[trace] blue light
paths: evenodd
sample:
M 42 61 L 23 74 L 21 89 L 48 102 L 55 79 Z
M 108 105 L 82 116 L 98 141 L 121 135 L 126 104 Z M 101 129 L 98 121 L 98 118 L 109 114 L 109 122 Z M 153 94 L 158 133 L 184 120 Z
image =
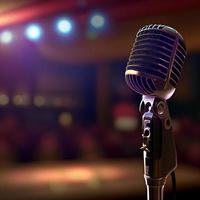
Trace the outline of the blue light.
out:
M 56 25 L 58 32 L 62 33 L 63 34 L 69 34 L 72 30 L 73 26 L 72 28 L 72 24 L 71 20 L 70 20 L 67 18 L 61 18 L 63 19 L 59 19 L 56 24 Z
M 0 34 L 0 40 L 2 43 L 6 43 L 7 44 L 11 42 L 13 38 L 13 35 L 11 31 L 6 30 L 4 31 Z
M 90 19 L 90 23 L 94 28 L 99 29 L 104 27 L 105 25 L 105 21 L 106 23 L 105 18 L 102 14 L 94 14 Z
M 33 41 L 35 41 L 41 38 L 42 34 L 42 30 L 40 26 L 36 24 L 32 24 L 28 26 L 27 27 L 25 31 L 25 35 L 27 36 L 27 38 Z

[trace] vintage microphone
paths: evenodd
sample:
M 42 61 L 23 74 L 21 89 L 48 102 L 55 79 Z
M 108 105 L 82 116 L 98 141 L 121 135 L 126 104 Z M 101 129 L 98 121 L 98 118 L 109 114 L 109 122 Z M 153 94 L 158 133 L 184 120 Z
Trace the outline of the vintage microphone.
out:
M 178 81 L 180 77 L 186 54 L 186 48 L 182 36 L 174 29 L 165 25 L 152 24 L 145 26 L 138 31 L 127 65 L 125 75 L 126 82 L 131 89 L 140 94 L 143 95 L 140 105 L 140 112 L 142 115 L 142 131 L 143 143 L 141 149 L 143 150 L 144 170 L 144 176 L 147 189 L 147 200 L 162 200 L 165 182 L 167 177 L 175 171 L 177 165 L 176 150 L 174 140 L 172 133 L 172 128 L 171 121 L 166 100 L 172 96 L 175 90 Z

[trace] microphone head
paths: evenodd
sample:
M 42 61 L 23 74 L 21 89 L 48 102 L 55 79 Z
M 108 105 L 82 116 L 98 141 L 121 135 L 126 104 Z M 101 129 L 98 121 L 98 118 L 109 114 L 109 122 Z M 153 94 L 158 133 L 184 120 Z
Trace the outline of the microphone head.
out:
M 181 35 L 174 29 L 170 27 L 165 25 L 152 24 L 145 26 L 138 31 L 126 68 L 125 77 L 127 83 L 129 87 L 138 93 L 143 95 L 156 96 L 165 99 L 169 99 L 173 94 L 175 90 L 178 80 L 179 80 L 186 55 L 186 49 L 184 41 Z

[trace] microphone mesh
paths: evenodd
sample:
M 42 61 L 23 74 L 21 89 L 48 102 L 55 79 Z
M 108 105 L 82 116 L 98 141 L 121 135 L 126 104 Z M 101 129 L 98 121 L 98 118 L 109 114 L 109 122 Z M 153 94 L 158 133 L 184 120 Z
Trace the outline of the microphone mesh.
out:
M 175 88 L 179 79 L 181 74 L 182 68 L 186 54 L 186 50 L 184 42 L 182 36 L 175 30 L 170 27 L 163 25 L 152 24 L 142 27 L 138 32 L 127 64 L 126 71 L 130 70 L 135 73 L 126 73 L 126 81 L 131 88 L 137 92 L 141 94 L 149 95 L 153 93 L 158 90 L 162 90 L 167 84 L 171 84 Z

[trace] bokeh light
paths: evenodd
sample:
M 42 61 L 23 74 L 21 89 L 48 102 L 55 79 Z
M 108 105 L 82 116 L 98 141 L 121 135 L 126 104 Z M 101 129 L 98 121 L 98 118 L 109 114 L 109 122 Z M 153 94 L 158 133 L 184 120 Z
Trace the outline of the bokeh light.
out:
M 26 94 L 18 94 L 13 97 L 13 101 L 14 105 L 19 106 L 26 106 L 30 104 L 30 99 L 28 95 Z
M 3 94 L 0 94 L 0 105 L 4 106 L 8 104 L 9 102 L 9 97 L 5 94 L 1 93 Z
M 61 18 L 63 19 L 59 19 L 56 24 L 57 31 L 62 34 L 69 34 L 72 30 L 73 26 L 72 25 L 72 21 L 70 19 L 66 18 Z
M 6 30 L 4 31 L 0 34 L 0 41 L 3 43 L 10 43 L 12 41 L 13 37 L 13 35 L 11 31 Z
M 104 16 L 101 14 L 96 14 L 92 15 L 90 19 L 90 23 L 92 26 L 93 27 L 97 29 L 103 28 L 105 26 L 105 22 L 106 22 L 105 16 Z
M 71 113 L 66 112 L 62 112 L 64 113 L 61 113 L 58 119 L 59 124 L 62 126 L 66 127 L 71 125 L 72 123 L 72 117 Z
M 28 25 L 25 31 L 25 34 L 27 38 L 33 41 L 36 41 L 40 39 L 42 35 L 42 29 L 40 25 L 36 24 L 30 24 L 32 25 Z
M 34 98 L 34 102 L 35 106 L 36 106 L 40 107 L 45 105 L 45 98 L 42 96 L 35 96 Z

